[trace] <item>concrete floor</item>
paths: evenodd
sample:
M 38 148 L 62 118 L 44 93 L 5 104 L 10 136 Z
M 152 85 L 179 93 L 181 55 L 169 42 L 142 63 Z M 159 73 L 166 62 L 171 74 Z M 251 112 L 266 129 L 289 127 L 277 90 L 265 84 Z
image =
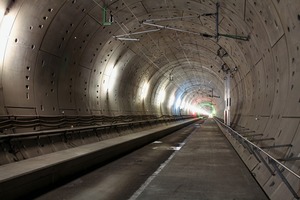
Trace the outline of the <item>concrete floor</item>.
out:
M 82 199 L 121 200 L 125 199 L 136 200 L 170 199 L 175 200 L 189 199 L 192 200 L 198 199 L 209 200 L 236 200 L 249 199 L 261 200 L 268 199 L 231 146 L 212 120 L 208 120 L 204 125 L 194 124 L 189 126 L 140 149 L 107 165 L 55 189 L 35 198 L 39 200 L 66 199 Z
M 144 200 L 163 199 L 181 200 L 186 199 L 193 200 L 197 199 L 206 200 L 263 200 L 268 198 L 259 186 L 232 147 L 213 121 L 209 119 L 202 127 L 191 134 L 183 147 L 164 168 L 142 192 L 136 199 Z

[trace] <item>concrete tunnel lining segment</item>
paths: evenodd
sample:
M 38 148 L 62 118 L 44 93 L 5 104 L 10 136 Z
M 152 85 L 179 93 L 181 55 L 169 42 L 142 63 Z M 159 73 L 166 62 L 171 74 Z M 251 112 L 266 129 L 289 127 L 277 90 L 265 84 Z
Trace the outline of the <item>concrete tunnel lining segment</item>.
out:
M 274 137 L 274 141 L 257 142 L 261 145 L 293 144 L 294 147 L 270 150 L 271 154 L 279 158 L 299 156 L 300 120 L 300 67 L 299 37 L 300 29 L 299 19 L 300 3 L 296 0 L 283 1 L 275 0 L 228 0 L 211 1 L 197 0 L 184 1 L 178 0 L 159 1 L 143 0 L 122 0 L 106 1 L 92 0 L 36 1 L 22 0 L 14 1 L 6 0 L 0 2 L 0 116 L 21 116 L 25 115 L 42 116 L 86 116 L 101 115 L 108 116 L 131 115 L 169 115 L 190 114 L 189 110 L 183 111 L 175 108 L 177 99 L 173 100 L 173 107 L 169 107 L 170 98 L 181 96 L 185 101 L 195 105 L 208 100 L 217 105 L 217 116 L 223 118 L 224 100 L 224 73 L 221 68 L 224 63 L 231 69 L 238 68 L 232 75 L 231 84 L 231 105 L 232 126 L 236 128 L 242 126 L 261 134 L 265 137 Z M 225 34 L 250 35 L 250 41 L 242 41 L 221 37 L 217 43 L 215 39 L 171 30 L 162 30 L 151 33 L 135 35 L 140 41 L 120 41 L 112 37 L 121 34 L 148 30 L 153 28 L 141 24 L 142 20 L 194 16 L 215 12 L 215 3 L 220 1 L 220 19 L 219 24 L 220 32 Z M 215 18 L 210 16 L 155 22 L 159 24 L 193 32 L 215 33 Z M 279 181 L 274 179 L 248 155 L 241 152 L 242 156 L 247 157 L 250 170 L 258 176 L 258 181 L 272 198 L 279 199 L 281 193 L 287 193 Z M 103 26 L 102 11 L 104 4 L 116 21 L 109 26 Z M 221 98 L 210 98 L 202 94 L 213 88 Z M 300 166 L 297 161 L 285 163 L 295 171 L 299 172 Z M 145 99 L 141 98 L 144 83 L 149 83 L 148 93 Z M 161 91 L 165 92 L 165 100 L 159 104 L 156 103 Z M 225 56 L 217 53 L 221 49 L 227 52 Z M 299 181 L 295 181 L 295 187 L 299 187 Z M 168 77 L 172 73 L 172 82 Z

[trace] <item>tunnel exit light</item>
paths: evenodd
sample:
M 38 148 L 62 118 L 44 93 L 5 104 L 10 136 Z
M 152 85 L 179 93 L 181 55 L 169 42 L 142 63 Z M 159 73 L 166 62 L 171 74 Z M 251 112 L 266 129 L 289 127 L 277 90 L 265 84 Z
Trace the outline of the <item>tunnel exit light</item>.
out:
M 200 103 L 200 108 L 207 113 L 207 115 L 211 118 L 216 115 L 216 110 L 214 106 L 211 102 L 204 102 Z

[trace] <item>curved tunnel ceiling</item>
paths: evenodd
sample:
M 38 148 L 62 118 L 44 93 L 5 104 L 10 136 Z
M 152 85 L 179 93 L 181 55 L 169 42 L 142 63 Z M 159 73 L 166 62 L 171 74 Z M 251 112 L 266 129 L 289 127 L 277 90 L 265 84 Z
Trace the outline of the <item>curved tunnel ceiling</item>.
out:
M 243 126 L 269 140 L 258 142 L 260 146 L 284 145 L 289 144 L 289 148 L 268 150 L 275 158 L 299 158 L 300 152 L 300 50 L 300 0 L 188 0 L 61 0 L 0 0 L 0 116 L 18 116 L 111 115 L 179 115 L 190 114 L 196 108 L 210 104 L 215 106 L 217 116 L 222 118 L 225 105 L 225 84 L 230 77 L 231 109 L 232 127 Z M 252 166 L 253 160 L 249 154 L 247 160 L 258 181 L 274 199 L 285 199 L 286 187 L 259 165 Z M 216 13 L 216 2 L 220 2 L 219 19 L 219 33 L 228 35 L 220 37 L 218 41 L 213 37 L 216 33 L 216 15 L 208 15 Z M 299 174 L 300 168 L 298 161 L 286 162 L 288 167 Z M 239 40 L 236 36 L 249 36 L 249 41 Z M 297 182 L 293 177 L 287 174 L 287 179 Z M 110 15 L 113 15 L 114 22 L 110 24 Z M 102 16 L 106 10 L 106 19 Z
M 297 38 L 299 19 L 299 4 L 295 1 L 284 2 L 277 0 L 259 1 L 251 0 L 239 1 L 235 0 L 225 1 L 192 0 L 188 1 L 174 0 L 159 1 L 145 0 L 117 0 L 113 1 L 87 0 L 70 0 L 62 1 L 54 0 L 43 2 L 21 0 L 15 1 L 6 0 L 1 2 L 1 50 L 0 54 L 2 75 L 1 80 L 1 115 L 59 115 L 63 113 L 70 115 L 91 115 L 153 114 L 157 115 L 172 114 L 181 114 L 180 105 L 176 106 L 176 102 L 197 106 L 202 102 L 212 102 L 217 108 L 217 116 L 222 117 L 224 108 L 224 65 L 231 76 L 232 106 L 233 121 L 238 122 L 241 116 L 264 116 L 271 116 L 286 110 L 291 116 L 294 110 L 299 111 L 299 95 L 295 94 L 299 85 L 294 83 L 299 75 L 296 67 L 299 42 Z M 250 37 L 249 41 L 221 36 L 218 41 L 213 37 L 207 37 L 207 35 L 216 36 L 216 15 L 209 15 L 216 12 L 216 2 L 220 3 L 219 20 L 219 33 Z M 295 109 L 284 109 L 283 105 L 278 106 L 287 95 L 295 100 L 294 105 Z M 212 93 L 221 98 L 211 98 Z M 114 22 L 109 22 L 111 15 Z M 183 113 L 189 114 L 188 110 Z

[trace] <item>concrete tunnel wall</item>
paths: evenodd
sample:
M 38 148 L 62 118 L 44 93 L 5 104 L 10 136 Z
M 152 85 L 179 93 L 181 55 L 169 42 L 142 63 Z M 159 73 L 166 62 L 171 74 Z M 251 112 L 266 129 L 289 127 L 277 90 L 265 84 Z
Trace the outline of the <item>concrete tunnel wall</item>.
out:
M 146 0 L 116 0 L 112 1 L 88 0 L 50 0 L 46 1 L 30 0 L 1 0 L 0 5 L 0 115 L 143 115 L 152 114 L 157 115 L 190 114 L 190 111 L 181 110 L 177 102 L 178 98 L 185 102 L 195 106 L 202 102 L 212 101 L 216 105 L 218 117 L 223 117 L 224 103 L 224 81 L 225 73 L 221 67 L 225 63 L 229 68 L 232 76 L 231 83 L 232 105 L 231 109 L 233 125 L 243 126 L 274 140 L 260 142 L 259 145 L 292 144 L 294 147 L 268 151 L 277 158 L 299 156 L 300 150 L 300 115 L 300 50 L 300 0 L 265 0 L 261 1 L 251 0 L 220 0 L 220 15 L 219 28 L 221 33 L 250 36 L 250 41 L 243 41 L 222 37 L 218 41 L 195 34 L 165 30 L 130 36 L 141 41 L 119 41 L 112 36 L 154 29 L 141 23 L 143 20 L 187 16 L 195 16 L 205 13 L 214 13 L 216 1 L 202 0 L 183 1 L 179 0 L 160 1 Z M 252 156 L 245 153 L 250 168 L 269 195 L 277 199 L 289 193 L 281 181 L 271 176 L 263 166 L 255 161 Z M 189 31 L 215 34 L 215 16 L 209 16 L 156 22 L 158 24 Z M 112 25 L 104 26 L 102 16 L 104 3 L 115 19 Z M 299 161 L 284 163 L 299 174 L 300 168 Z M 212 89 L 220 98 L 207 97 Z M 288 176 L 295 184 L 299 191 L 299 181 Z M 159 103 L 160 96 L 165 96 L 164 101 Z

